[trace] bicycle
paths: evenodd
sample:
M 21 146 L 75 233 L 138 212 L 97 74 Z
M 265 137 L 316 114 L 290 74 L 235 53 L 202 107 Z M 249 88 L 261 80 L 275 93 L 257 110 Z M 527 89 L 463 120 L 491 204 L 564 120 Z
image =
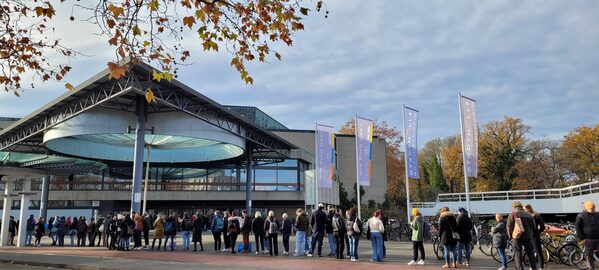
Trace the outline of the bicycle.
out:
M 589 267 L 586 255 L 586 248 L 585 248 L 571 252 L 569 256 L 569 260 L 573 266 L 574 266 L 578 269 L 589 269 Z M 595 261 L 599 263 L 599 249 L 594 252 Z
M 506 259 L 508 264 L 514 260 L 514 247 L 510 240 L 508 241 L 506 246 L 505 253 Z M 492 245 L 490 249 L 491 256 L 492 256 L 494 260 L 500 263 L 501 263 L 501 260 L 496 246 Z
M 562 264 L 570 266 L 572 265 L 569 258 L 572 252 L 580 250 L 580 247 L 576 244 L 576 240 L 575 236 L 571 235 L 556 235 L 561 239 L 556 243 L 546 232 L 541 235 L 541 240 L 543 251 L 542 253 L 544 261 L 547 263 L 551 261 L 557 264 Z M 523 263 L 528 266 L 529 266 L 528 256 L 524 252 L 523 257 Z

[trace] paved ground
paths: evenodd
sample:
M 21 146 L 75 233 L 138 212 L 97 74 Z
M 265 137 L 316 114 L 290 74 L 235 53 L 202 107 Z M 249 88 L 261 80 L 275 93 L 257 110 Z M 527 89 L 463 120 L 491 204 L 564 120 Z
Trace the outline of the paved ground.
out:
M 284 256 L 272 257 L 265 255 L 245 254 L 232 254 L 213 251 L 212 241 L 205 236 L 205 251 L 196 253 L 188 251 L 131 251 L 127 252 L 106 250 L 105 248 L 87 247 L 83 248 L 77 247 L 51 247 L 45 242 L 43 247 L 32 247 L 22 248 L 10 247 L 0 248 L 0 269 L 50 269 L 44 267 L 49 267 L 73 269 L 123 269 L 146 270 L 176 268 L 177 270 L 184 269 L 216 269 L 220 270 L 259 269 L 280 269 L 284 268 L 288 270 L 301 269 L 345 269 L 349 268 L 369 270 L 384 269 L 439 269 L 442 263 L 436 260 L 430 243 L 425 244 L 427 255 L 427 266 L 407 266 L 406 264 L 411 258 L 411 242 L 387 242 L 388 255 L 384 263 L 372 263 L 368 261 L 370 253 L 370 241 L 360 241 L 360 254 L 361 262 L 352 262 L 327 258 L 315 258 Z M 498 269 L 498 264 L 492 259 L 475 250 L 470 269 Z M 322 253 L 328 253 L 328 245 L 326 238 Z M 562 266 L 545 268 L 548 269 L 567 269 Z M 282 251 L 282 243 L 278 246 Z M 295 242 L 292 237 L 291 243 Z

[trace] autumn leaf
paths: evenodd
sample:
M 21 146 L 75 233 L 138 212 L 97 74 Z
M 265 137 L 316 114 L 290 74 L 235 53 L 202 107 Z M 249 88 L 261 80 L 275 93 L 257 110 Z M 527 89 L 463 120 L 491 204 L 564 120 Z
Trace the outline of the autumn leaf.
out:
M 146 40 L 146 41 L 143 42 L 143 46 L 146 47 L 150 46 L 152 44 L 150 42 Z
M 74 88 L 73 85 L 69 84 L 71 83 L 66 83 L 65 86 L 66 89 L 70 91 L 73 91 Z
M 153 79 L 159 82 L 164 78 L 164 75 L 162 73 L 158 72 L 155 69 L 153 72 Z
M 110 62 L 106 65 L 108 65 L 109 71 L 109 79 L 115 78 L 113 79 L 119 79 L 125 76 L 126 72 L 128 71 L 128 67 L 127 65 L 121 66 L 113 62 Z
M 173 78 L 173 75 L 169 72 L 165 72 L 163 73 L 164 79 L 165 79 L 170 82 Z
M 300 13 L 306 16 L 308 15 L 308 9 L 306 8 L 302 8 L 304 7 L 300 8 Z
M 152 90 L 150 89 L 148 89 L 145 93 L 145 97 L 148 103 L 156 102 L 154 94 Z
M 106 21 L 107 25 L 110 29 L 114 28 L 115 24 L 116 24 L 114 20 L 109 20 L 111 19 L 107 20 Z
M 281 60 L 281 55 L 277 52 L 275 52 L 275 57 L 279 60 Z
M 195 18 L 192 16 L 187 16 L 189 17 L 184 17 L 183 20 L 183 25 L 189 26 L 190 30 L 195 22 Z
M 153 0 L 149 3 L 148 7 L 151 11 L 155 11 L 159 9 L 158 8 L 159 4 L 157 0 Z
M 141 35 L 141 31 L 139 27 L 137 26 L 139 25 L 135 25 L 132 29 L 133 36 L 134 35 Z
M 112 13 L 115 18 L 119 17 L 119 15 L 123 14 L 124 10 L 122 7 L 118 7 L 112 4 L 111 4 L 106 8 Z

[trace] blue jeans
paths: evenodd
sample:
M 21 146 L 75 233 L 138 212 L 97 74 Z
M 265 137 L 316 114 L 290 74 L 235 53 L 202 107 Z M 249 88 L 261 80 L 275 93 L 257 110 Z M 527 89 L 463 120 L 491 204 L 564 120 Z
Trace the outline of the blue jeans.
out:
M 190 248 L 190 231 L 182 231 L 183 251 L 184 250 L 189 250 Z
M 505 248 L 497 248 L 498 252 L 501 262 L 502 267 L 505 269 L 507 269 L 507 259 L 505 253 Z
M 126 236 L 128 237 L 122 237 L 121 239 L 122 243 L 121 241 L 121 247 L 125 249 L 129 249 L 130 243 L 130 236 Z
M 336 248 L 335 244 L 334 235 L 333 233 L 328 233 L 328 239 L 330 251 L 330 254 L 336 254 Z
M 25 240 L 26 245 L 31 245 L 31 243 L 33 236 L 33 231 L 27 231 L 26 234 L 26 242 Z
M 457 245 L 458 257 L 457 261 L 461 263 L 462 261 L 462 252 L 465 251 L 466 262 L 470 263 L 471 247 L 471 243 L 469 242 L 465 243 L 461 242 L 458 241 Z
M 175 241 L 175 235 L 167 235 L 165 241 L 165 251 L 166 249 L 167 243 L 170 238 L 171 242 L 170 240 L 170 246 L 169 246 L 171 251 L 175 250 L 176 246 Z
M 308 240 L 310 240 L 309 235 L 306 231 L 305 240 L 305 249 L 306 251 L 310 251 L 310 243 L 312 243 Z
M 359 259 L 358 252 L 359 236 L 355 236 L 351 235 L 353 236 L 349 236 L 349 247 L 350 257 L 357 259 Z
M 444 255 L 445 261 L 448 265 L 450 262 L 450 251 L 452 252 L 453 256 L 453 262 L 454 264 L 457 260 L 457 254 L 456 247 L 454 246 L 447 245 L 443 245 L 444 251 Z
M 373 261 L 382 262 L 383 260 L 383 238 L 381 233 L 379 232 L 371 232 L 371 236 L 372 248 L 373 252 L 372 259 Z
M 305 251 L 304 246 L 305 248 L 306 242 L 306 231 L 297 231 L 296 234 L 295 254 L 299 256 L 300 255 L 304 255 Z

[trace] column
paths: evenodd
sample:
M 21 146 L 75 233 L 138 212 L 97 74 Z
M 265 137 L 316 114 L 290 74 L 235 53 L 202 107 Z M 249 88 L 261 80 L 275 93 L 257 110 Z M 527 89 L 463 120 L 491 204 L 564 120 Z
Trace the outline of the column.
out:
M 14 185 L 14 179 L 7 177 L 9 176 L 3 176 L 2 179 L 4 183 L 5 188 L 4 197 L 3 207 L 2 220 L 2 224 L 0 230 L 0 246 L 7 246 L 8 242 L 9 231 L 8 230 L 11 211 L 12 201 L 11 197 Z
M 30 199 L 29 197 L 31 189 L 31 178 L 26 177 L 23 183 L 23 188 L 21 193 L 18 193 L 21 195 L 20 210 L 19 219 L 18 238 L 17 247 L 26 247 L 26 230 L 28 215 L 27 217 L 28 212 Z
M 136 137 L 134 149 L 133 172 L 130 215 L 132 212 L 140 213 L 141 209 L 141 187 L 143 171 L 143 152 L 145 148 L 145 127 L 147 108 L 147 102 L 143 96 L 139 94 L 137 102 L 137 116 Z
M 47 215 L 48 201 L 48 197 L 50 178 L 52 176 L 47 176 L 42 178 L 42 187 L 41 191 L 40 208 L 40 212 L 39 216 L 44 218 L 43 219 L 47 221 Z
M 253 188 L 252 182 L 253 176 L 252 178 L 253 173 L 252 158 L 252 145 L 246 142 L 246 208 L 248 212 L 248 213 L 251 217 L 252 209 L 252 186 Z

